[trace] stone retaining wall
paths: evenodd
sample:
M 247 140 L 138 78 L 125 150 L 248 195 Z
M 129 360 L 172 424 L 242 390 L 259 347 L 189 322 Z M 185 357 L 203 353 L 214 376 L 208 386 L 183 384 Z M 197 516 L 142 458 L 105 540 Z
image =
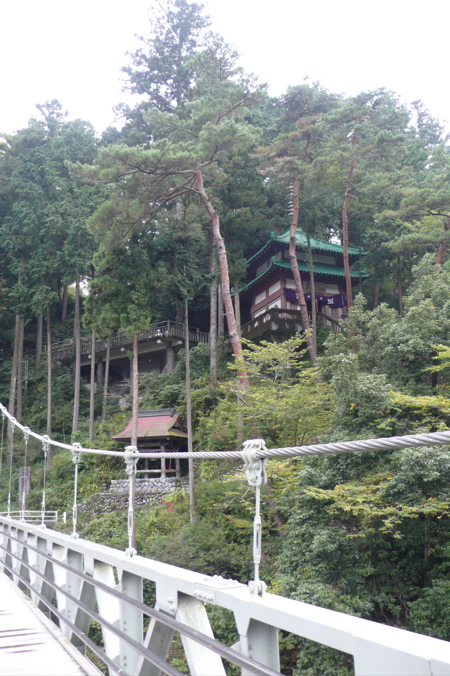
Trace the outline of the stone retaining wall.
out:
M 183 488 L 188 489 L 188 479 L 184 478 L 178 479 L 174 477 L 159 478 L 152 478 L 136 479 L 136 496 L 139 494 L 156 494 L 160 495 L 174 492 Z M 110 485 L 109 492 L 116 495 L 128 495 L 129 489 L 129 483 L 127 479 L 112 480 Z
M 99 513 L 103 513 L 108 511 L 121 510 L 127 511 L 128 507 L 128 495 L 129 491 L 128 480 L 112 480 L 109 491 L 105 490 L 105 486 L 103 486 L 103 491 L 96 494 L 81 503 L 78 507 L 79 516 L 88 515 L 92 518 Z M 159 478 L 149 479 L 137 479 L 136 484 L 135 506 L 149 505 L 156 505 L 160 504 L 165 496 L 183 489 L 188 490 L 189 483 L 187 477 L 176 479 L 171 477 L 164 479 Z

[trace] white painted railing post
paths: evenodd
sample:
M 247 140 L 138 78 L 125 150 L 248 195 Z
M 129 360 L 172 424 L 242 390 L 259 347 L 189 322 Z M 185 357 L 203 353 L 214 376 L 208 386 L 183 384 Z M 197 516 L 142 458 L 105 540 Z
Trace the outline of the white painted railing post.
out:
M 120 604 L 119 600 L 97 587 L 95 591 L 99 614 L 111 624 L 120 627 Z M 106 655 L 119 666 L 121 666 L 120 652 L 121 646 L 120 638 L 107 629 L 102 627 L 102 631 Z M 98 560 L 94 560 L 94 571 L 93 578 L 114 589 L 116 588 L 116 584 L 113 566 Z
M 120 625 L 121 629 L 126 635 L 135 640 L 142 646 L 143 640 L 143 612 L 140 610 L 124 602 L 120 603 Z M 126 596 L 143 603 L 143 581 L 141 576 L 124 571 L 119 571 L 119 590 Z M 129 674 L 136 674 L 140 655 L 123 640 L 120 647 L 121 665 Z

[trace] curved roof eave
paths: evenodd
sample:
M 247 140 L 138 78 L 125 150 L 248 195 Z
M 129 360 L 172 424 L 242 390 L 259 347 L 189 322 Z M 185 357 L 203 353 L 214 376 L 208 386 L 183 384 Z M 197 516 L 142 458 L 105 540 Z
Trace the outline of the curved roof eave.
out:
M 266 277 L 271 270 L 275 267 L 285 270 L 291 270 L 290 262 L 276 259 L 273 256 L 270 260 L 270 265 L 258 276 L 247 284 L 240 288 L 240 292 L 246 291 Z M 314 269 L 315 275 L 321 275 L 334 276 L 345 280 L 345 269 L 332 266 L 315 264 Z M 350 273 L 352 278 L 359 279 L 360 276 L 366 278 L 369 276 L 364 270 L 360 272 L 358 271 L 351 271 Z M 301 261 L 298 261 L 298 267 L 300 271 L 309 273 L 309 266 Z
M 271 232 L 269 241 L 247 261 L 247 265 L 263 255 L 275 242 L 289 247 L 290 231 L 288 230 L 281 235 L 277 235 Z M 341 245 L 323 241 L 314 238 L 310 238 L 311 248 L 314 251 L 325 251 L 331 253 L 336 253 L 343 254 L 343 246 Z M 306 236 L 302 230 L 298 228 L 296 234 L 297 246 L 306 250 L 307 246 L 307 241 Z M 365 252 L 355 247 L 348 247 L 349 256 L 359 256 L 360 254 L 365 255 Z

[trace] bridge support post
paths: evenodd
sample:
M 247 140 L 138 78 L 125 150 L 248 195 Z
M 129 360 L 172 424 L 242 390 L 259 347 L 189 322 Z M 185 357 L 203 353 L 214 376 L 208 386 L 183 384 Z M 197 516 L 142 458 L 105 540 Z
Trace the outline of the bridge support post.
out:
M 120 603 L 120 626 L 122 631 L 142 645 L 143 639 L 143 613 L 138 609 L 133 607 L 126 603 Z M 122 574 L 119 573 L 119 589 L 125 595 L 138 601 L 143 602 L 143 581 L 141 577 L 122 570 Z M 120 651 L 121 665 L 128 673 L 135 675 L 139 660 L 139 653 L 135 652 L 125 641 L 121 641 Z
M 118 599 L 113 597 L 107 592 L 96 587 L 96 598 L 99 614 L 111 624 L 120 627 L 120 604 Z M 102 631 L 106 655 L 120 667 L 120 654 L 121 642 L 118 636 L 107 629 L 102 627 Z M 116 586 L 113 566 L 96 560 L 94 562 L 94 579 L 99 581 L 115 590 Z
M 79 600 L 83 582 L 78 576 L 57 565 L 57 560 L 65 564 L 76 570 L 83 571 L 83 558 L 80 553 L 58 545 L 53 545 L 52 558 L 56 561 L 53 565 L 54 579 L 56 584 Z M 76 603 L 66 598 L 64 594 L 56 592 L 58 610 L 60 610 L 70 623 L 77 624 L 78 607 Z M 73 633 L 68 625 L 63 624 L 60 628 L 66 636 L 76 646 L 81 648 L 83 644 L 77 636 Z
M 144 643 L 144 647 L 162 659 L 166 660 L 175 632 L 170 628 L 154 619 L 152 619 L 148 628 Z M 161 669 L 151 664 L 142 657 L 138 658 L 136 672 L 137 676 L 160 676 Z
M 152 618 L 149 625 L 144 641 L 144 646 L 161 659 L 166 660 L 175 632 L 173 629 Z M 174 591 L 171 585 L 167 585 L 163 579 L 156 582 L 156 600 L 155 609 L 174 617 L 176 610 L 176 606 L 174 602 Z M 160 676 L 161 670 L 141 656 L 138 661 L 136 672 L 137 676 Z
M 182 635 L 182 641 L 185 653 L 192 676 L 226 676 L 226 674 L 221 658 L 210 650 L 205 647 Z M 195 598 L 179 592 L 178 599 L 178 603 L 177 620 L 180 620 L 184 624 L 203 633 L 212 638 L 214 637 L 213 633 L 203 602 Z
M 235 614 L 236 622 L 240 636 L 240 641 L 233 646 L 234 649 L 262 664 L 276 671 L 280 670 L 279 648 L 278 635 L 278 629 L 268 624 L 252 619 L 245 622 L 239 622 L 239 618 Z M 242 669 L 242 676 L 251 676 L 251 673 L 244 669 Z
M 51 604 L 53 599 L 54 593 L 53 587 L 44 579 L 54 580 L 52 563 L 48 561 L 42 556 L 31 550 L 28 550 L 30 565 L 30 579 L 31 585 L 37 592 L 42 594 Z M 36 533 L 28 533 L 28 544 L 39 550 L 44 554 L 49 554 L 47 540 Z M 50 613 L 48 608 L 31 590 L 31 597 L 34 604 L 49 617 Z M 44 574 L 44 578 L 40 575 L 33 571 L 38 571 Z

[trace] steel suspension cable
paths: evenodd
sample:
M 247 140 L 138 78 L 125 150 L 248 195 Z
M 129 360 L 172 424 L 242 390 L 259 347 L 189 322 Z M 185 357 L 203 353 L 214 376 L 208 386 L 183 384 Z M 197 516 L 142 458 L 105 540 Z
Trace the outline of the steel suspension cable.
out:
M 450 445 L 450 431 L 439 432 L 343 442 L 337 442 L 304 446 L 282 447 L 257 451 L 257 458 L 288 457 L 300 457 L 341 453 L 372 451 L 395 449 L 422 446 Z M 186 459 L 190 458 L 199 459 L 230 459 L 243 460 L 242 451 L 197 451 L 192 453 L 163 451 L 165 452 L 138 452 L 137 458 L 160 459 Z M 38 434 L 30 430 L 29 435 L 44 443 L 73 452 L 74 445 L 59 442 Z M 117 451 L 77 447 L 76 451 L 93 455 L 124 457 L 124 451 Z M 26 429 L 10 415 L 4 406 L 0 403 L 0 411 L 13 423 L 13 428 L 17 427 L 22 430 Z

